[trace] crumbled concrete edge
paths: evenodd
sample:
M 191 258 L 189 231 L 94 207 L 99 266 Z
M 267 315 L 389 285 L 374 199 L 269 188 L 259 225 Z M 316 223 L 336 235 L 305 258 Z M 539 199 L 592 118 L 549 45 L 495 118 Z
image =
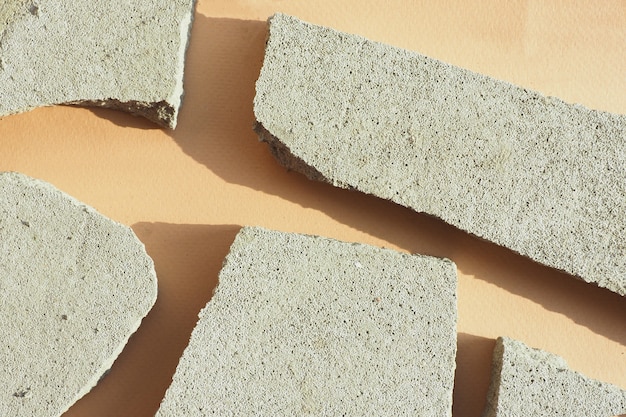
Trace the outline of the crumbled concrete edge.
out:
M 177 0 L 151 6 L 139 5 L 136 10 L 128 11 L 128 16 L 148 28 L 155 33 L 148 38 L 159 39 L 163 36 L 160 24 L 148 24 L 144 23 L 155 17 L 151 13 L 169 13 L 174 15 L 161 18 L 163 20 L 172 17 L 172 22 L 178 25 L 179 40 L 172 43 L 178 48 L 165 51 L 156 49 L 143 51 L 132 51 L 136 56 L 130 59 L 147 61 L 144 66 L 138 66 L 125 72 L 125 68 L 107 68 L 107 61 L 116 58 L 116 54 L 131 48 L 110 46 L 108 50 L 101 45 L 105 59 L 80 57 L 74 63 L 70 58 L 65 64 L 67 68 L 86 66 L 102 66 L 102 70 L 88 69 L 94 73 L 89 79 L 69 73 L 67 82 L 70 86 L 59 84 L 50 89 L 43 84 L 51 82 L 48 75 L 36 74 L 40 79 L 33 79 L 32 73 L 24 77 L 21 73 L 41 66 L 28 61 L 15 69 L 16 63 L 11 61 L 11 48 L 19 50 L 20 43 L 34 45 L 34 49 L 45 41 L 32 42 L 31 37 L 43 36 L 62 37 L 60 27 L 58 35 L 54 30 L 55 22 L 31 24 L 28 20 L 42 21 L 55 9 L 64 9 L 57 4 L 63 0 L 41 0 L 37 2 L 19 0 L 0 7 L 0 87 L 0 110 L 0 117 L 31 110 L 37 107 L 61 104 L 91 107 L 101 107 L 124 111 L 147 119 L 163 127 L 175 129 L 184 94 L 183 83 L 186 53 L 189 44 L 196 3 L 197 0 Z M 124 31 L 125 36 L 137 34 L 131 26 L 125 28 L 120 18 L 100 33 L 95 27 L 92 33 L 86 32 L 82 21 L 70 22 L 75 32 L 73 36 L 79 37 L 88 35 L 103 38 L 102 43 L 110 42 L 106 37 L 114 37 L 114 31 Z M 94 1 L 92 10 L 88 9 L 91 15 L 107 16 L 107 7 L 116 7 L 114 2 Z M 150 83 L 141 80 L 148 70 L 160 73 L 152 83 L 154 89 L 150 92 Z M 111 72 L 112 80 L 102 79 L 102 73 Z M 103 87 L 87 85 L 103 82 Z M 19 103 L 11 103 L 20 94 Z M 17 30 L 12 26 L 27 26 Z M 172 72 L 160 69 L 167 66 Z M 17 87 L 15 93 L 7 90 Z M 70 13 L 80 16 L 80 11 Z M 63 19 L 62 24 L 67 25 L 68 21 Z M 50 72 L 55 68 L 44 68 Z M 121 11 L 125 6 L 117 6 Z M 134 84 L 141 85 L 136 90 Z M 122 43 L 129 41 L 121 38 Z M 145 8 L 144 14 L 139 10 Z
M 10 415 L 18 417 L 36 415 L 41 417 L 60 416 L 102 380 L 109 372 L 113 364 L 156 301 L 158 289 L 154 263 L 146 251 L 144 245 L 130 228 L 112 220 L 46 182 L 15 172 L 0 172 L 0 189 L 4 190 L 3 196 L 14 209 L 0 210 L 0 232 L 14 233 L 10 229 L 17 227 L 33 231 L 33 241 L 59 242 L 54 250 L 66 253 L 62 241 L 76 241 L 76 237 L 94 236 L 106 232 L 111 234 L 101 236 L 100 244 L 114 251 L 120 251 L 119 244 L 132 251 L 122 256 L 137 256 L 124 265 L 123 282 L 118 282 L 117 303 L 117 309 L 101 310 L 100 317 L 87 314 L 95 312 L 76 309 L 84 301 L 77 301 L 74 297 L 86 299 L 90 296 L 87 292 L 67 296 L 65 292 L 51 304 L 48 299 L 28 310 L 21 321 L 38 320 L 29 330 L 43 337 L 36 328 L 46 325 L 45 337 L 58 338 L 42 344 L 29 344 L 23 331 L 18 338 L 21 351 L 40 349 L 38 358 L 22 362 L 30 371 L 0 381 L 0 415 Z M 45 262 L 45 273 L 49 280 L 66 283 L 76 278 L 71 272 L 74 268 L 85 275 L 80 279 L 85 290 L 102 295 L 100 287 L 118 272 L 104 270 L 98 262 L 83 265 L 84 255 L 77 255 L 76 264 L 66 273 L 57 271 L 61 259 L 51 258 L 42 252 L 38 252 L 29 257 Z M 17 258 L 11 249 L 12 238 L 0 244 L 0 290 L 5 291 L 24 273 L 10 269 Z M 69 222 L 65 227 L 70 236 L 60 235 L 55 222 L 62 210 L 59 201 L 72 208 L 74 216 L 81 216 L 85 229 L 81 231 L 70 227 L 75 223 Z M 69 333 L 73 349 L 54 350 L 54 356 L 50 356 L 49 346 L 56 346 L 60 339 L 68 339 L 68 327 L 54 328 L 55 313 L 60 307 L 69 314 L 60 316 L 61 323 L 69 323 L 79 319 L 72 327 L 86 330 L 79 333 Z M 43 370 L 34 364 L 42 359 L 53 364 L 59 376 L 36 377 Z M 0 361 L 5 373 L 15 372 L 11 360 L 16 350 L 9 347 L 10 352 L 4 352 Z M 34 194 L 40 199 L 38 206 L 29 206 L 18 199 L 27 199 Z M 93 242 L 88 238 L 81 242 L 83 252 L 90 253 Z M 118 297 L 123 292 L 138 291 L 134 300 Z M 28 282 L 39 279 L 37 272 L 30 272 Z M 29 219 L 11 217 L 17 213 L 25 214 Z M 99 344 L 99 350 L 89 350 L 89 345 Z M 79 373 L 77 366 L 85 366 L 87 372 Z M 36 267 L 34 260 L 26 267 L 32 270 Z M 93 325 L 98 336 L 90 336 Z M 13 339 L 5 338 L 4 343 L 13 344 Z M 115 319 L 117 324 L 111 328 L 110 323 Z M 28 291 L 28 284 L 20 290 Z M 12 301 L 12 296 L 1 304 Z M 103 249 L 109 256 L 115 254 Z M 50 289 L 47 284 L 40 287 Z M 109 265 L 104 258 L 103 265 Z M 75 346 L 82 346 L 79 352 Z M 33 293 L 28 298 L 36 298 Z M 118 285 L 126 285 L 123 289 Z
M 564 359 L 554 354 L 530 347 L 519 341 L 504 337 L 499 337 L 496 342 L 493 358 L 491 383 L 488 391 L 487 402 L 483 417 L 531 416 L 536 417 L 569 417 L 574 415 L 584 417 L 610 417 L 626 413 L 626 391 L 616 386 L 588 378 L 568 368 Z
M 218 415 L 375 415 L 379 416 L 418 415 L 451 416 L 456 352 L 456 267 L 451 260 L 419 255 L 410 255 L 357 243 L 348 243 L 322 237 L 274 231 L 256 227 L 245 227 L 238 233 L 224 262 L 213 297 L 199 315 L 199 319 L 156 416 L 202 416 L 211 413 Z
M 266 129 L 258 121 L 254 126 L 254 130 L 257 134 L 260 141 L 266 143 L 275 159 L 283 166 L 290 170 L 304 174 L 308 179 L 333 184 L 333 180 L 325 176 L 314 167 L 308 164 L 300 158 L 292 153 L 288 147 Z M 340 184 L 341 188 L 353 189 L 347 184 Z
M 280 163 L 313 179 L 371 194 L 441 219 L 465 231 L 508 248 L 524 256 L 624 296 L 626 291 L 626 252 L 620 242 L 626 234 L 626 154 L 626 116 L 586 109 L 407 51 L 307 23 L 279 13 L 270 18 L 265 58 L 256 87 L 254 106 L 256 120 L 255 131 Z
M 84 107 L 97 107 L 115 110 L 123 111 L 139 117 L 143 117 L 156 124 L 166 128 L 175 129 L 177 124 L 178 108 L 166 101 L 152 102 L 146 102 L 134 101 L 124 102 L 114 99 L 106 100 L 87 100 L 62 103 L 65 105 Z

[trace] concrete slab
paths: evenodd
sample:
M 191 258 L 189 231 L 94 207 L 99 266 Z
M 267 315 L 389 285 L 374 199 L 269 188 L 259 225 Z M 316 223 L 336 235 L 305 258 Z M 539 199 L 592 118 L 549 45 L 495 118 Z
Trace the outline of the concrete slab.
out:
M 257 85 L 254 109 L 258 123 L 256 130 L 282 164 L 315 179 L 368 193 L 437 217 L 461 229 L 511 249 L 538 262 L 561 270 L 625 296 L 626 290 L 626 116 L 586 109 L 410 52 L 307 23 L 279 14 L 271 18 L 265 59 Z
M 54 0 L 9 0 L 0 5 L 0 117 L 38 107 L 64 103 L 114 108 L 137 114 L 166 127 L 175 128 L 183 92 L 184 61 L 196 0 L 136 0 L 131 2 L 120 0 L 84 0 L 76 1 Z
M 203 310 L 158 413 L 157 417 L 221 415 L 254 416 L 298 415 L 391 416 L 408 415 L 431 416 L 451 416 L 456 347 L 456 269 L 452 261 L 423 256 L 413 256 L 389 250 L 317 237 L 271 231 L 259 228 L 243 228 L 237 236 L 225 261 L 214 296 Z
M 483 416 L 488 417 L 528 416 L 539 417 L 569 417 L 573 416 L 590 417 L 609 417 L 626 413 L 626 392 L 615 386 L 588 378 L 568 368 L 564 359 L 551 353 L 531 348 L 519 341 L 501 337 L 496 342 L 493 359 L 493 371 L 491 384 L 488 395 L 488 403 Z
M 59 416 L 92 388 L 107 371 L 156 300 L 157 286 L 153 262 L 131 229 L 108 219 L 48 184 L 16 173 L 0 173 L 0 312 L 0 416 L 37 417 Z

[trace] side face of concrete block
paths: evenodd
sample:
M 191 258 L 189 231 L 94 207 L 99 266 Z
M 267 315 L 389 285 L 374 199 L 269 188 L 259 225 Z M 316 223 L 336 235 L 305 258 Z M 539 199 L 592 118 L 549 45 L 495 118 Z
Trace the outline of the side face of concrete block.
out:
M 110 367 L 155 301 L 157 289 L 154 267 L 142 244 L 129 228 L 110 220 L 46 183 L 15 173 L 0 173 L 0 317 L 0 416 L 37 417 L 59 416 L 93 387 Z
M 212 299 L 203 310 L 157 416 L 258 415 L 433 416 L 450 416 L 456 352 L 456 270 L 452 261 L 402 254 L 394 251 L 316 237 L 270 231 L 258 228 L 244 228 L 237 236 L 220 274 L 220 282 Z
M 132 2 L 116 0 L 82 0 L 69 2 L 64 0 L 12 1 L 0 7 L 0 117 L 38 107 L 64 103 L 115 108 L 137 114 L 166 127 L 175 128 L 183 91 L 184 61 L 196 0 L 137 0 Z
M 419 212 L 426 212 L 468 232 L 507 247 L 523 255 L 626 296 L 626 152 L 626 116 L 585 109 L 413 53 L 306 23 L 285 15 L 271 17 L 265 59 L 257 85 L 254 109 L 258 123 L 256 130 L 281 163 L 312 178 L 388 199 Z
M 493 371 L 487 406 L 483 416 L 488 417 L 531 416 L 538 417 L 569 417 L 573 416 L 590 417 L 611 417 L 626 412 L 626 392 L 615 386 L 588 378 L 568 368 L 566 362 L 559 356 L 527 346 L 521 342 L 506 338 L 499 338 L 496 343 L 493 360 Z

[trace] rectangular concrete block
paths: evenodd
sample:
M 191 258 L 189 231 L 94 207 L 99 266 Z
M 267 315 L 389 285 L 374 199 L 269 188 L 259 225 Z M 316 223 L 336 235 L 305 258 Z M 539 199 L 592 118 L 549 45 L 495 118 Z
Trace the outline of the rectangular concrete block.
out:
M 483 416 L 488 417 L 530 416 L 537 417 L 609 417 L 626 413 L 626 391 L 615 386 L 588 378 L 568 368 L 564 359 L 551 353 L 531 348 L 519 341 L 500 336 L 496 342 L 493 359 L 493 372 L 488 397 L 488 403 Z
M 456 268 L 451 261 L 424 256 L 410 255 L 360 244 L 340 242 L 325 238 L 278 232 L 257 228 L 243 228 L 236 238 L 219 276 L 219 284 L 212 299 L 203 310 L 157 415 L 163 417 L 220 415 L 255 416 L 451 416 L 456 347 Z
M 265 59 L 257 84 L 254 105 L 258 133 L 281 163 L 314 179 L 371 194 L 440 218 L 459 228 L 513 250 L 536 261 L 626 296 L 626 117 L 573 105 L 414 53 L 307 23 L 279 14 L 271 18 Z
M 37 107 L 58 104 L 72 104 L 107 107 L 127 111 L 144 117 L 166 127 L 175 128 L 183 94 L 183 79 L 185 56 L 194 12 L 195 0 L 4 0 L 0 7 L 0 117 L 29 110 Z

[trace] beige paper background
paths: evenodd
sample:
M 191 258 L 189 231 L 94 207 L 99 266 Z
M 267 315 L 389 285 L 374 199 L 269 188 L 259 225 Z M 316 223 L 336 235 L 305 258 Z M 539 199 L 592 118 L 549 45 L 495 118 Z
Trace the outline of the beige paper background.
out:
M 563 356 L 573 369 L 626 389 L 626 299 L 534 263 L 497 246 L 478 240 L 439 221 L 375 198 L 313 182 L 280 167 L 252 132 L 254 84 L 262 63 L 266 18 L 278 11 L 414 51 L 596 109 L 626 114 L 626 1 L 583 2 L 543 1 L 372 1 L 199 0 L 184 77 L 186 95 L 176 131 L 162 130 L 146 121 L 119 112 L 56 106 L 0 119 L 0 171 L 15 170 L 49 182 L 115 220 L 132 227 L 153 257 L 159 278 L 159 297 L 155 307 L 114 365 L 108 377 L 66 413 L 65 417 L 153 416 L 167 388 L 201 308 L 209 300 L 224 256 L 241 225 L 259 225 L 280 230 L 308 233 L 451 258 L 457 263 L 459 276 L 458 364 L 454 397 L 454 417 L 475 417 L 481 414 L 489 381 L 491 352 L 496 336 L 507 335 Z

